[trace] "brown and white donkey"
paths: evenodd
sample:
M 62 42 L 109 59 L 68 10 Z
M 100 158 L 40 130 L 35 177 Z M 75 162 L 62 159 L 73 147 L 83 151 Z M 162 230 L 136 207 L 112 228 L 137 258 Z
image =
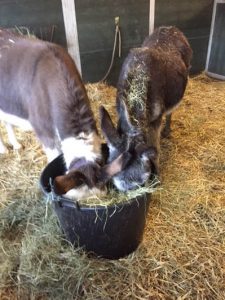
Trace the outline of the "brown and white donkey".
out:
M 55 44 L 23 36 L 4 29 L 0 29 L 0 120 L 6 123 L 10 143 L 16 148 L 21 147 L 16 139 L 11 125 L 18 126 L 25 130 L 34 130 L 42 145 L 49 162 L 61 153 L 63 153 L 68 174 L 55 178 L 55 189 L 58 194 L 65 194 L 70 198 L 80 199 L 89 195 L 102 193 L 106 182 L 114 175 L 121 171 L 130 154 L 123 154 L 116 158 L 113 162 L 107 165 L 102 166 L 101 142 L 97 131 L 96 124 L 85 88 L 73 61 L 67 52 L 61 47 Z M 6 150 L 0 138 L 0 154 Z

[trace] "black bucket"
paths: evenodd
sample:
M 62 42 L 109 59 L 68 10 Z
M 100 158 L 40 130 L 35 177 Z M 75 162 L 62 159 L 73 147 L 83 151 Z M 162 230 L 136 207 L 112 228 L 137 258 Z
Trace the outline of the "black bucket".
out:
M 122 203 L 118 205 L 111 205 L 106 207 L 100 206 L 88 207 L 90 206 L 82 206 L 77 202 L 72 201 L 64 197 L 54 195 L 54 192 L 52 195 L 53 198 L 52 205 L 67 239 L 76 247 L 83 247 L 86 251 L 101 257 L 112 259 L 117 259 L 125 256 L 133 252 L 138 246 L 142 240 L 150 199 L 150 195 L 143 195 L 133 199 L 126 203 Z M 53 181 L 55 177 L 65 173 L 65 167 L 62 154 L 46 166 L 41 175 L 40 182 L 43 192 L 47 195 L 51 192 L 50 177 Z

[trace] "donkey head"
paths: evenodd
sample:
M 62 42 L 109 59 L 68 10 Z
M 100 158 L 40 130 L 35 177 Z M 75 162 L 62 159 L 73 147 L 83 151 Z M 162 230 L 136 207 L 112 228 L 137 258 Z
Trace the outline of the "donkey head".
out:
M 140 129 L 133 126 L 130 121 L 128 111 L 123 100 L 122 100 L 118 108 L 118 126 L 115 128 L 109 114 L 103 106 L 100 109 L 101 129 L 109 147 L 109 155 L 108 162 L 111 162 L 121 155 L 121 153 L 129 153 L 130 157 L 123 169 L 113 176 L 112 180 L 117 189 L 121 191 L 125 191 L 137 188 L 137 187 L 142 185 L 148 180 L 152 173 L 153 169 L 153 162 L 157 154 L 156 149 L 147 145 L 144 135 Z
M 81 158 L 74 162 L 69 171 L 65 175 L 57 176 L 55 179 L 53 184 L 55 193 L 59 195 L 63 195 L 68 198 L 73 199 L 80 200 L 94 195 L 97 196 L 102 196 L 106 191 L 106 183 L 114 176 L 118 173 L 122 171 L 127 164 L 131 157 L 131 156 L 128 152 L 121 154 L 109 163 L 102 166 L 98 163 L 88 162 L 83 158 Z

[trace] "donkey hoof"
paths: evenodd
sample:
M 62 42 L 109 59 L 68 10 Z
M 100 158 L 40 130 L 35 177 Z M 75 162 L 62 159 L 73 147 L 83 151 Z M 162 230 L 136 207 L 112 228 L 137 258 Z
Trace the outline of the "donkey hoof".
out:
M 13 149 L 13 150 L 17 150 L 21 149 L 22 146 L 20 145 L 22 144 L 16 143 L 12 145 Z
M 4 147 L 0 147 L 0 154 L 7 154 L 8 153 L 8 149 Z

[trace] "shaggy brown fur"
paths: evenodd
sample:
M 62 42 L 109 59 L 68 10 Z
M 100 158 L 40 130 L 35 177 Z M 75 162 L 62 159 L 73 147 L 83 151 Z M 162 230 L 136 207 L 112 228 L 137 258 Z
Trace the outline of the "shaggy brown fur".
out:
M 182 98 L 186 87 L 192 54 L 192 51 L 188 42 L 182 32 L 174 27 L 160 27 L 153 32 L 153 34 L 146 38 L 141 48 L 132 49 L 125 60 L 122 67 L 118 82 L 117 101 L 117 109 L 119 120 L 116 135 L 116 130 L 105 120 L 110 118 L 104 113 L 102 125 L 102 129 L 112 150 L 110 160 L 124 150 L 131 152 L 133 156 L 132 165 L 128 165 L 122 173 L 117 175 L 114 179 L 119 189 L 124 190 L 133 188 L 144 183 L 152 172 L 159 174 L 159 144 L 162 119 L 165 114 L 169 114 L 164 132 L 168 137 L 170 130 L 171 111 L 178 105 Z M 137 151 L 139 147 L 146 149 L 144 154 Z M 149 152 L 146 151 L 149 146 Z
M 159 150 L 159 131 L 162 120 L 162 116 L 169 113 L 178 105 L 182 98 L 186 87 L 192 54 L 192 51 L 187 40 L 181 31 L 174 27 L 160 27 L 154 31 L 154 33 L 145 39 L 141 48 L 132 49 L 125 61 L 122 68 L 118 83 L 117 103 L 119 112 L 120 100 L 124 99 L 130 111 L 132 118 L 137 120 L 141 128 L 145 131 L 147 139 L 149 145 L 154 146 Z M 143 80 L 143 75 L 146 79 L 145 90 L 146 94 L 140 99 L 138 94 L 136 95 L 137 99 L 132 106 L 129 102 L 129 95 L 133 82 L 138 79 Z M 139 106 L 142 102 L 142 107 Z

